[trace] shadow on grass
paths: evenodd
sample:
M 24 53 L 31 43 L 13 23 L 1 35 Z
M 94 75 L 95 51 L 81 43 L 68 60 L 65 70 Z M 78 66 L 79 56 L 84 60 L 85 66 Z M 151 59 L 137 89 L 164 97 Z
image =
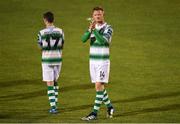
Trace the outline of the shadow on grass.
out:
M 45 89 L 41 90 L 40 90 L 32 92 L 24 93 L 26 92 L 22 93 L 14 94 L 10 95 L 0 96 L 0 101 L 8 101 L 17 100 L 21 100 L 33 98 L 42 96 L 46 96 L 47 92 L 47 90 Z M 73 85 L 60 88 L 60 91 L 61 93 L 66 92 L 78 90 L 84 89 L 82 90 L 90 89 L 94 88 L 92 84 L 83 84 L 81 85 Z M 28 81 L 28 83 L 31 82 L 31 83 L 34 81 Z M 21 83 L 25 81 L 23 79 Z M 19 80 L 18 82 L 20 82 Z M 15 81 L 14 83 L 16 83 Z
M 127 103 L 132 102 L 143 101 L 153 99 L 159 99 L 163 98 L 172 97 L 180 96 L 180 92 L 169 92 L 165 93 L 158 93 L 142 96 L 140 96 L 132 98 L 121 100 L 123 99 L 120 100 L 116 100 L 112 102 L 114 103 Z
M 174 110 L 180 109 L 180 104 L 169 104 L 171 105 L 166 105 L 158 107 L 145 108 L 137 110 L 121 113 L 119 113 L 115 114 L 115 117 L 131 116 L 141 114 L 155 112 L 161 112 L 165 111 Z M 180 95 L 180 92 L 170 92 L 168 93 L 164 93 L 152 94 L 144 96 L 141 96 L 133 98 L 122 100 L 111 101 L 113 102 L 111 103 L 125 103 L 132 102 L 149 100 L 154 99 L 158 99 L 170 97 L 175 97 Z M 19 94 L 19 96 L 14 98 L 14 96 L 17 96 L 17 94 L 13 96 L 12 94 L 10 98 L 10 99 L 8 97 L 8 101 L 9 100 L 17 99 L 22 100 L 20 99 L 25 99 L 33 97 L 37 97 L 38 94 L 40 96 L 45 95 L 46 91 L 44 90 L 42 90 L 40 91 L 29 93 L 23 94 Z M 60 108 L 60 113 L 76 111 L 80 110 L 89 109 L 93 107 L 93 103 L 91 104 L 83 105 L 68 107 L 64 108 Z M 71 86 L 65 87 L 60 90 L 63 92 L 65 92 L 70 91 L 76 89 L 74 90 L 82 89 L 86 88 L 87 89 L 91 88 L 91 85 L 81 85 L 77 87 L 73 85 Z M 35 122 L 39 119 L 48 117 L 48 115 L 46 114 L 45 115 L 34 117 L 34 116 L 27 121 L 25 122 Z M 8 113 L 1 114 L 0 112 L 0 119 L 15 118 L 14 116 L 12 117 L 10 116 L 14 113 Z M 24 121 L 28 118 L 29 118 L 27 113 L 27 115 L 24 115 L 23 113 L 22 117 L 26 118 Z M 24 110 L 19 114 L 29 111 L 29 110 L 30 109 L 26 110 L 22 109 Z M 0 99 L 4 99 L 6 98 L 1 96 Z M 44 113 L 46 113 L 46 111 L 44 110 L 39 110 L 42 111 Z M 17 110 L 14 114 L 17 114 L 18 112 Z M 19 117 L 20 116 L 16 117 L 19 118 Z
M 136 97 L 128 99 L 122 100 L 118 100 L 112 101 L 113 104 L 120 103 L 126 103 L 133 102 L 144 101 L 154 99 L 158 99 L 172 97 L 180 96 L 180 92 L 168 92 L 170 93 L 165 93 L 151 94 L 149 95 Z M 71 107 L 62 109 L 61 108 L 62 112 L 73 111 L 79 110 L 88 109 L 94 105 L 92 104 L 87 104 L 89 105 L 84 105 Z M 173 104 L 175 105 L 171 105 L 160 108 L 158 109 L 157 107 L 157 111 L 159 110 L 166 111 L 170 109 L 170 110 L 172 109 L 179 108 L 180 106 L 180 104 Z M 154 110 L 153 108 L 149 108 L 149 109 L 142 110 L 145 112 L 147 111 L 147 112 L 149 111 L 150 112 Z M 131 113 L 137 113 L 135 112 L 137 111 L 133 112 Z
M 32 113 L 20 112 L 14 111 L 10 111 L 12 112 L 3 112 L 3 114 L 0 113 L 0 123 L 32 123 L 37 121 L 37 120 L 46 118 L 50 115 L 47 114 L 39 115 L 37 117 L 36 113 L 34 116 Z M 45 113 L 47 112 L 42 112 Z
M 8 81 L 0 82 L 0 86 L 3 88 L 7 88 L 20 85 L 22 86 L 23 85 L 41 85 L 41 83 L 36 83 L 39 82 L 43 82 L 39 79 L 31 80 L 27 80 L 26 79 L 22 80 L 18 80 Z
M 133 98 L 123 99 L 112 101 L 113 104 L 120 103 L 126 103 L 133 102 L 144 101 L 154 99 L 159 99 L 171 97 L 175 97 L 180 96 L 180 92 L 169 92 L 165 93 L 158 93 L 141 96 L 138 96 Z M 24 100 L 38 97 L 42 96 L 46 96 L 46 89 L 42 89 L 44 90 L 39 90 L 34 92 L 24 93 L 15 94 L 3 96 L 0 96 L 0 100 L 1 102 L 5 101 L 4 102 L 16 100 Z M 160 111 L 166 111 L 175 109 L 179 109 L 180 108 L 180 104 L 172 104 L 174 105 L 170 105 L 154 108 L 146 108 L 146 109 L 129 112 L 123 113 L 115 116 L 122 116 L 133 115 L 141 113 L 151 112 Z M 73 85 L 65 87 L 60 88 L 60 92 L 67 92 L 77 90 L 81 90 L 81 89 L 85 90 L 86 89 L 91 89 L 95 87 L 91 84 L 82 84 L 80 85 Z M 79 110 L 88 109 L 93 106 L 93 102 L 92 104 L 83 105 L 77 106 L 75 106 L 63 108 L 62 107 L 60 111 L 63 112 L 74 111 Z M 21 81 L 9 82 L 6 84 L 1 82 L 4 87 L 5 85 L 5 87 L 11 84 L 14 86 L 17 84 L 15 83 L 24 84 L 25 81 L 27 84 L 31 84 L 33 82 L 40 82 L 40 80 L 23 80 Z M 2 115 L 2 119 L 4 117 L 6 117 Z
M 36 97 L 44 96 L 46 94 L 46 90 L 41 90 L 37 91 L 28 93 L 23 93 L 8 95 L 4 96 L 0 96 L 0 101 L 4 101 L 4 102 L 8 101 L 19 100 L 28 99 Z
M 171 105 L 166 105 L 158 107 L 145 108 L 143 109 L 127 112 L 122 113 L 118 114 L 115 114 L 114 117 L 118 117 L 131 116 L 135 115 L 148 113 L 155 112 L 161 112 L 165 111 L 174 110 L 180 109 L 180 104 L 169 104 Z M 49 114 L 45 114 L 37 116 L 31 116 L 33 115 L 29 116 L 28 112 L 26 115 L 24 112 L 14 112 L 16 113 L 11 112 L 13 113 L 0 114 L 0 120 L 2 119 L 6 119 L 5 122 L 8 122 L 7 118 L 8 119 L 16 119 L 16 121 L 17 123 L 19 118 L 19 121 L 24 122 L 35 122 L 40 119 L 45 119 L 50 116 Z M 62 113 L 72 111 L 81 110 L 89 108 L 93 106 L 93 104 L 88 104 L 90 105 L 85 105 L 77 106 L 61 109 L 60 108 L 60 113 Z M 40 112 L 46 113 L 46 111 L 42 111 Z
M 88 105 L 83 105 L 70 107 L 62 108 L 60 110 L 61 113 L 68 112 L 81 110 L 88 109 L 94 106 L 92 105 L 94 104 L 86 104 Z
M 9 114 L 4 114 L 0 113 L 0 119 L 7 119 L 11 117 Z
M 169 104 L 171 105 L 167 105 L 158 107 L 146 108 L 139 110 L 134 111 L 126 112 L 119 114 L 115 115 L 115 117 L 126 116 L 131 116 L 141 114 L 155 112 L 160 112 L 164 111 L 175 110 L 180 109 L 180 104 Z

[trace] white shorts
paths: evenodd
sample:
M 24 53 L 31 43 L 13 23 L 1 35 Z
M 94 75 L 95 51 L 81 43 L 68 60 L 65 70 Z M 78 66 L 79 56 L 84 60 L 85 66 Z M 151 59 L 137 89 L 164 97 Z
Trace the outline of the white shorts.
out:
M 92 63 L 90 61 L 90 72 L 91 82 L 94 83 L 98 82 L 107 83 L 109 82 L 109 78 L 110 66 L 110 62 L 98 64 Z
M 47 81 L 45 82 L 50 81 L 57 81 L 59 77 L 61 69 L 61 67 L 62 63 L 59 65 L 50 65 L 42 64 L 42 69 L 43 77 L 43 81 Z

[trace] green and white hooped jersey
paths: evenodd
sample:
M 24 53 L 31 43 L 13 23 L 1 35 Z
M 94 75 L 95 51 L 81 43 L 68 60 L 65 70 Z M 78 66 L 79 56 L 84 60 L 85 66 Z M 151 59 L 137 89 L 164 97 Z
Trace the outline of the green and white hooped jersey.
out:
M 60 65 L 60 64 L 62 61 L 62 52 L 64 41 L 64 34 L 62 30 L 62 29 L 52 26 L 49 27 L 44 29 L 39 32 L 38 37 L 38 43 L 42 50 L 42 64 L 53 65 Z
M 97 31 L 98 29 L 99 34 L 103 37 L 104 41 L 104 43 L 102 44 L 99 43 L 95 37 L 96 36 L 92 33 L 91 32 L 90 39 L 90 62 L 93 63 L 98 63 L 105 62 L 109 61 L 110 51 L 109 53 L 109 48 L 111 41 L 113 30 L 111 26 L 109 25 L 107 25 L 107 23 L 102 24 L 104 25 L 98 26 L 96 25 L 95 27 Z

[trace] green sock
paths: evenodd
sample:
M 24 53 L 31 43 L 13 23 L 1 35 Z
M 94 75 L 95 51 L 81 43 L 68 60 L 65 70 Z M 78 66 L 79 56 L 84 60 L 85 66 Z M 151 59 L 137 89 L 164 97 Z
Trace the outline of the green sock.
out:
M 97 114 L 98 110 L 99 112 L 100 106 L 102 104 L 103 98 L 103 91 L 98 91 L 96 92 L 96 96 L 95 103 L 93 108 L 93 112 Z
M 55 80 L 54 85 L 55 97 L 55 101 L 57 106 L 58 100 L 58 93 L 59 87 L 57 82 Z
M 55 95 L 54 87 L 52 86 L 48 86 L 48 93 L 47 91 L 48 94 L 50 105 L 52 109 L 56 109 Z
M 112 105 L 109 98 L 106 90 L 104 88 L 103 95 L 104 95 L 103 100 L 104 104 L 109 108 L 110 107 L 112 107 Z

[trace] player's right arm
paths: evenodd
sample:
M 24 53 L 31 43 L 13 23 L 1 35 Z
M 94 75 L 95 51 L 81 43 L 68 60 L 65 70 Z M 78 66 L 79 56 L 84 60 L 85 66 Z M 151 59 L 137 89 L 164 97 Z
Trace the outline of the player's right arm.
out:
M 81 39 L 84 44 L 90 37 L 92 32 L 92 31 L 95 27 L 95 23 L 96 24 L 94 21 L 90 23 L 89 28 L 84 34 Z
M 81 40 L 84 44 L 90 37 L 91 33 L 88 29 L 88 31 L 86 31 L 83 35 L 81 39 Z

